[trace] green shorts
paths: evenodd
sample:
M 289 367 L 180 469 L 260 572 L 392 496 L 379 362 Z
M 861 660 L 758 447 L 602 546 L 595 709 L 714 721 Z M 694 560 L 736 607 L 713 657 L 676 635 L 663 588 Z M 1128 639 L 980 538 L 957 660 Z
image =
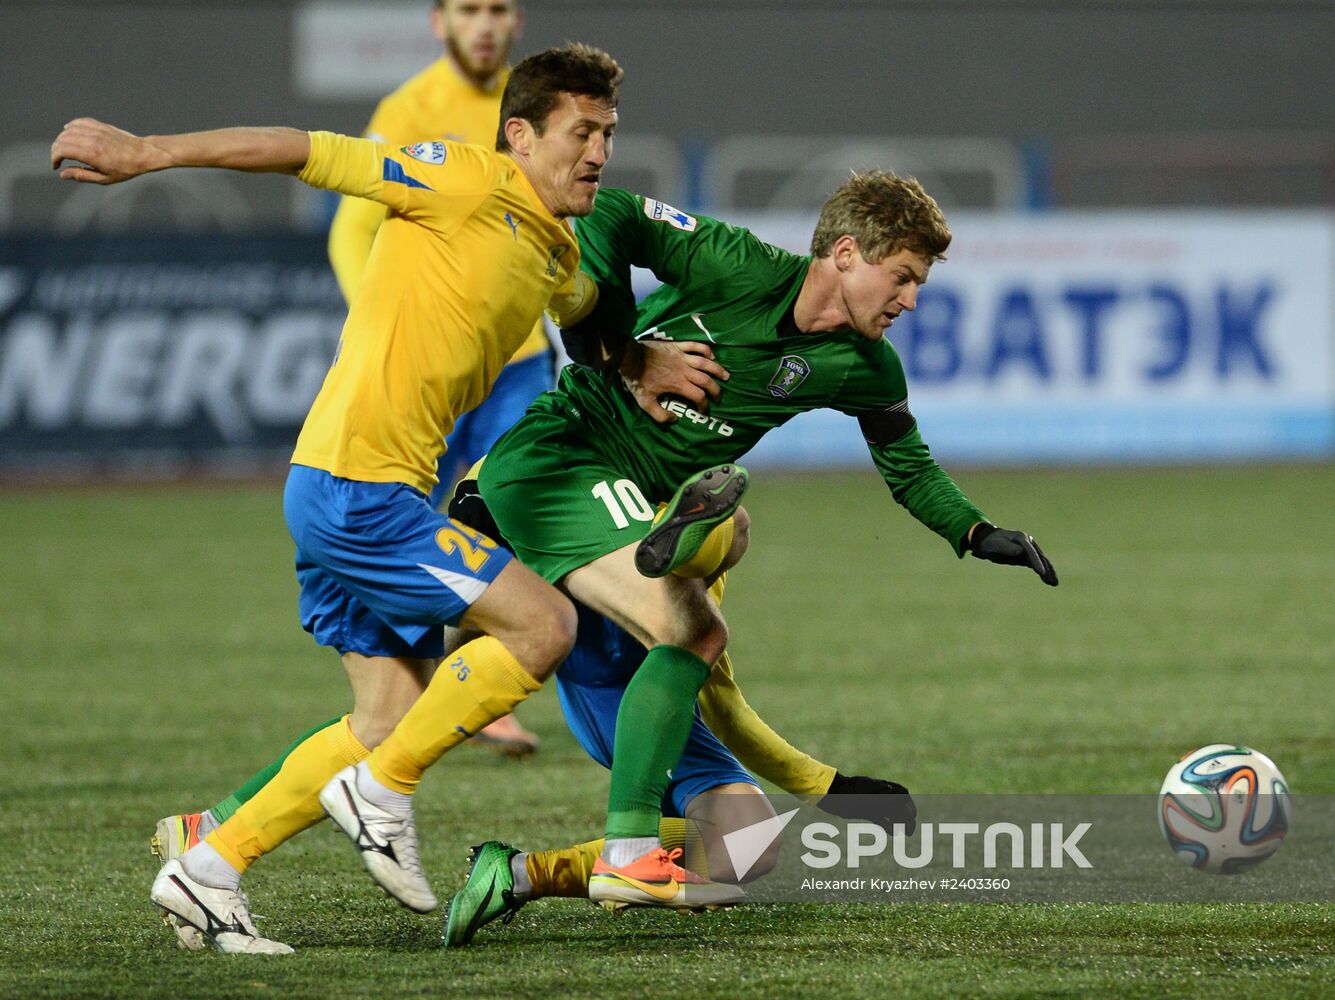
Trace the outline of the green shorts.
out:
M 585 441 L 577 429 L 559 415 L 530 412 L 498 442 L 483 464 L 478 477 L 480 491 L 502 535 L 523 563 L 553 584 L 568 573 L 618 549 L 637 543 L 649 532 L 656 511 L 637 484 Z

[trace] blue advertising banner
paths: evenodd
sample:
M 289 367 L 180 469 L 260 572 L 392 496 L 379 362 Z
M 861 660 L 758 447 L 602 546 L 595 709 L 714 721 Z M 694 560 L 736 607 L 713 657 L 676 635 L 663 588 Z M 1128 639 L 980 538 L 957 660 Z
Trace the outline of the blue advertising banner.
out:
M 1335 222 L 1329 214 L 1260 212 L 951 217 L 955 238 L 948 260 L 936 266 L 914 312 L 901 315 L 888 333 L 905 361 L 913 410 L 933 451 L 945 461 L 996 464 L 1322 459 L 1335 455 Z M 138 475 L 185 469 L 214 472 L 283 463 L 333 356 L 345 311 L 319 236 L 0 237 L 0 476 L 14 477 Z M 804 415 L 772 434 L 746 460 L 760 467 L 862 466 L 869 461 L 855 422 L 832 411 Z M 741 220 L 773 243 L 803 251 L 814 219 L 766 216 Z M 652 276 L 639 275 L 640 291 L 652 286 Z
M 210 236 L 0 239 L 0 471 L 8 475 L 91 472 L 132 474 L 153 466 L 203 466 L 285 460 L 333 355 L 346 310 L 318 236 Z
M 906 364 L 912 409 L 933 451 L 947 460 L 995 464 L 1144 462 L 1324 458 L 1335 453 L 1335 215 L 1318 212 L 1149 212 L 1031 215 L 951 215 L 954 238 L 947 260 L 935 266 L 913 312 L 901 315 L 887 334 Z M 831 412 L 804 415 L 770 436 L 747 459 L 754 464 L 839 465 L 867 460 L 854 422 Z M 769 242 L 805 253 L 815 218 L 757 215 L 740 221 Z

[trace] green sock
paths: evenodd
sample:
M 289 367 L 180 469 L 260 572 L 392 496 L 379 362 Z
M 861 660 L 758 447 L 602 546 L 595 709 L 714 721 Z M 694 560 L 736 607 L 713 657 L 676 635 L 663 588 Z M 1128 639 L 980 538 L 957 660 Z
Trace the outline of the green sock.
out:
M 340 721 L 344 716 L 340 716 L 320 724 L 298 738 L 283 752 L 281 756 L 266 767 L 256 773 L 238 789 L 208 810 L 220 824 L 232 816 L 241 805 L 248 801 L 276 775 L 284 762 L 294 749 L 314 734 Z
M 711 669 L 700 657 L 680 647 L 661 645 L 652 648 L 626 688 L 617 717 L 606 832 L 607 838 L 658 837 L 662 799 L 670 779 L 669 771 L 678 764 L 694 721 L 697 696 Z

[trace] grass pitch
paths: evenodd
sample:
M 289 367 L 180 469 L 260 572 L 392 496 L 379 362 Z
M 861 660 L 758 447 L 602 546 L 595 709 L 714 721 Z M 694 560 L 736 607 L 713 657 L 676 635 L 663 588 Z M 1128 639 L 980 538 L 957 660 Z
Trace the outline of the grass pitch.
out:
M 0 494 L 0 690 L 6 723 L 0 753 L 0 996 L 246 997 L 599 995 L 902 996 L 1328 996 L 1335 991 L 1335 905 L 768 905 L 693 918 L 641 911 L 616 919 L 576 900 L 534 903 L 510 927 L 488 926 L 469 949 L 438 949 L 439 917 L 404 912 L 373 889 L 345 840 L 322 825 L 255 867 L 246 884 L 263 930 L 299 949 L 287 960 L 178 953 L 146 901 L 154 868 L 146 843 L 158 816 L 214 803 L 307 727 L 346 709 L 347 688 L 333 654 L 316 648 L 295 624 L 295 587 L 277 486 L 31 492 Z M 1054 561 L 1063 583 L 1051 591 L 1027 571 L 953 559 L 944 544 L 896 509 L 875 475 L 759 476 L 752 489 L 753 546 L 726 600 L 738 677 L 752 704 L 791 741 L 844 770 L 895 777 L 919 792 L 1153 792 L 1173 759 L 1201 743 L 1237 739 L 1270 753 L 1299 793 L 1335 793 L 1335 558 L 1335 467 L 960 473 L 961 484 L 999 524 L 1031 530 Z M 528 847 L 559 846 L 599 834 L 608 779 L 566 735 L 553 692 L 541 692 L 521 713 L 545 741 L 540 757 L 519 765 L 464 747 L 430 774 L 417 805 L 425 865 L 442 897 L 461 884 L 467 844 L 498 836 Z

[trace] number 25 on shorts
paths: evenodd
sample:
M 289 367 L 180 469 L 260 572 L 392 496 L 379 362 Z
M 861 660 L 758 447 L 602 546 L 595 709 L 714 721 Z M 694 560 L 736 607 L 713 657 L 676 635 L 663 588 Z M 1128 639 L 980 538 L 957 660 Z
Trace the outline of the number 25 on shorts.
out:
M 461 527 L 449 526 L 438 529 L 435 538 L 436 543 L 441 550 L 448 555 L 458 553 L 470 572 L 478 573 L 486 563 L 498 545 L 485 536 Z

